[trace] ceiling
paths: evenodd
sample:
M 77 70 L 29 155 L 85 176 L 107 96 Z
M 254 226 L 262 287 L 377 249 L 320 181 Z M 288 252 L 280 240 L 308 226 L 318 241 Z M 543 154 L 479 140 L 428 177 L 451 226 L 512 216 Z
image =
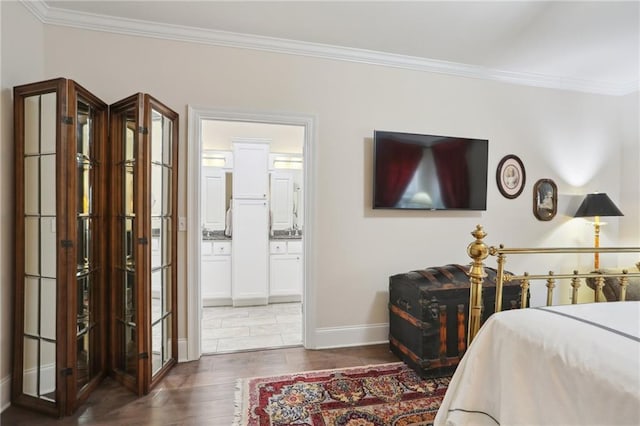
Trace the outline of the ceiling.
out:
M 224 1 L 70 1 L 38 0 L 24 4 L 46 23 L 161 37 L 362 62 L 513 82 L 519 84 L 619 95 L 635 92 L 639 88 L 640 37 L 640 1 L 415 1 L 411 2 L 395 1 Z

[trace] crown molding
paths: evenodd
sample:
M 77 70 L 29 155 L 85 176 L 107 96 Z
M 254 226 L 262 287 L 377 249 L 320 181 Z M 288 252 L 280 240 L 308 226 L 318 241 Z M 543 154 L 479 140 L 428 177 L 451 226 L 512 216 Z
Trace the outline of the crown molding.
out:
M 639 91 L 640 80 L 617 84 L 528 73 L 506 71 L 452 62 L 360 49 L 335 46 L 262 36 L 157 23 L 148 21 L 113 17 L 49 7 L 43 0 L 21 1 L 22 4 L 44 24 L 70 27 L 105 32 L 227 47 L 239 48 L 352 62 L 472 78 L 497 81 L 526 86 L 620 96 Z

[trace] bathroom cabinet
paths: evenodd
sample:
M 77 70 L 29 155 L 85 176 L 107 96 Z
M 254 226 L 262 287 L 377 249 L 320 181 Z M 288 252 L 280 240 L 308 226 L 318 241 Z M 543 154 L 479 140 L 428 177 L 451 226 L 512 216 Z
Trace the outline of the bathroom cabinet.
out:
M 271 227 L 274 230 L 284 230 L 291 229 L 293 225 L 293 191 L 294 187 L 293 176 L 292 172 L 282 171 L 272 171 L 270 175 L 270 191 L 271 214 L 272 218 Z
M 270 243 L 270 264 L 269 295 L 269 303 L 297 302 L 301 302 L 303 277 L 302 266 L 302 240 L 272 240 Z
M 201 287 L 203 306 L 226 306 L 231 305 L 232 288 L 231 277 L 231 251 L 232 241 L 226 241 L 206 240 L 202 242 L 201 259 Z
M 262 305 L 267 304 L 268 300 L 269 207 L 268 202 L 268 165 L 269 141 L 262 139 L 238 139 L 233 141 L 233 154 L 234 164 L 232 188 L 233 199 L 232 216 L 232 292 L 233 306 Z
M 202 217 L 203 227 L 208 230 L 225 230 L 226 206 L 226 174 L 224 170 L 220 168 L 208 167 L 202 167 Z
M 234 140 L 233 145 L 233 199 L 257 199 L 266 200 L 268 195 L 269 184 L 268 171 L 269 141 L 262 139 L 243 138 Z

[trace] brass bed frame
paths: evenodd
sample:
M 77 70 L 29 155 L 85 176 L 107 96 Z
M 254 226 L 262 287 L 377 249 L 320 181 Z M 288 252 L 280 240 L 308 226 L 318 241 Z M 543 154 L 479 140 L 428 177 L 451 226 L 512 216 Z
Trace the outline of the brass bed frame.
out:
M 470 284 L 470 297 L 467 336 L 467 346 L 471 343 L 480 328 L 483 308 L 482 299 L 482 292 L 483 280 L 486 275 L 483 261 L 490 256 L 496 256 L 497 267 L 495 307 L 495 312 L 500 312 L 502 308 L 502 295 L 504 283 L 510 281 L 520 281 L 521 291 L 520 307 L 526 307 L 531 280 L 545 280 L 547 289 L 546 305 L 551 306 L 556 280 L 561 279 L 570 279 L 572 289 L 571 304 L 578 303 L 578 291 L 582 279 L 595 278 L 595 302 L 600 302 L 599 296 L 604 285 L 605 278 L 616 277 L 620 286 L 620 300 L 624 302 L 626 295 L 626 288 L 630 277 L 640 277 L 640 272 L 630 272 L 626 269 L 618 273 L 607 273 L 600 271 L 596 273 L 579 273 L 576 269 L 571 273 L 557 274 L 550 270 L 548 274 L 530 274 L 526 272 L 522 275 L 513 275 L 505 272 L 504 267 L 507 255 L 533 254 L 612 253 L 618 254 L 629 253 L 640 253 L 640 247 L 541 248 L 505 248 L 502 244 L 498 247 L 488 245 L 483 241 L 487 234 L 481 225 L 477 225 L 471 235 L 476 239 L 468 245 L 467 252 L 473 261 L 468 272 Z M 518 307 L 513 304 L 510 308 Z

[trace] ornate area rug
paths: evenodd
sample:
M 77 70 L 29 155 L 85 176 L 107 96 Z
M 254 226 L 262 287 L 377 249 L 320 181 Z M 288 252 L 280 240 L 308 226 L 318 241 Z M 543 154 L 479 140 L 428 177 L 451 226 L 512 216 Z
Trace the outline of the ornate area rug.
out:
M 282 376 L 242 379 L 238 381 L 235 426 L 252 425 L 269 426 L 273 425 L 336 426 L 390 426 L 431 425 L 449 383 L 450 376 L 427 379 L 422 379 L 402 362 L 362 367 L 305 372 Z

